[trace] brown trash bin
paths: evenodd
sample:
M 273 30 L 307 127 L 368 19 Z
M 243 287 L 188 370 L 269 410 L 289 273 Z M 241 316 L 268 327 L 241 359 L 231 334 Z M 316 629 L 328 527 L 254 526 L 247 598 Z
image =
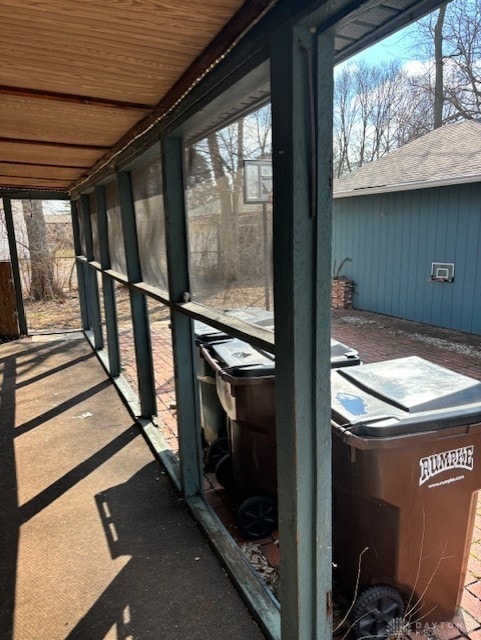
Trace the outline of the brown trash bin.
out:
M 195 357 L 196 375 L 199 384 L 200 404 L 200 419 L 203 436 L 206 442 L 211 445 L 220 437 L 226 436 L 226 416 L 217 396 L 216 386 L 215 371 L 201 355 L 201 346 L 231 339 L 225 333 L 199 321 L 194 321 L 194 329 L 195 343 L 196 347 L 194 357 Z
M 200 321 L 194 321 L 194 332 L 196 349 L 195 354 L 196 370 L 200 394 L 201 425 L 206 443 L 213 444 L 220 436 L 225 435 L 226 417 L 217 397 L 215 372 L 212 367 L 202 356 L 200 346 L 211 345 L 228 341 L 233 339 L 224 332 Z M 225 313 L 251 324 L 262 326 L 273 331 L 273 313 L 259 308 L 240 308 L 225 311 Z
M 242 534 L 251 539 L 259 539 L 271 533 L 276 528 L 277 510 L 276 496 L 277 490 L 277 469 L 275 393 L 275 364 L 273 356 L 238 339 L 234 339 L 220 344 L 214 344 L 201 351 L 216 369 L 217 390 L 220 402 L 228 417 L 228 437 L 230 453 L 219 461 L 216 471 L 217 480 L 227 488 L 233 489 L 246 500 L 242 503 L 237 513 L 237 522 Z M 342 367 L 360 364 L 358 352 L 335 340 L 331 340 L 331 367 Z
M 200 420 L 205 448 L 205 471 L 214 471 L 218 461 L 228 453 L 227 428 L 227 416 L 219 400 L 216 387 L 216 376 L 215 371 L 206 359 L 202 356 L 201 347 L 226 342 L 233 339 L 222 330 L 216 329 L 205 323 L 198 321 L 194 321 L 196 375 L 198 380 L 200 405 Z M 241 308 L 224 311 L 225 313 L 251 324 L 258 325 L 273 331 L 274 327 L 273 313 L 260 308 Z
M 377 363 L 332 373 L 333 445 L 333 544 L 337 578 L 349 597 L 356 598 L 351 617 L 356 637 L 388 637 L 389 633 L 429 624 L 450 621 L 456 613 L 463 591 L 476 505 L 476 493 L 481 487 L 481 383 L 416 357 Z

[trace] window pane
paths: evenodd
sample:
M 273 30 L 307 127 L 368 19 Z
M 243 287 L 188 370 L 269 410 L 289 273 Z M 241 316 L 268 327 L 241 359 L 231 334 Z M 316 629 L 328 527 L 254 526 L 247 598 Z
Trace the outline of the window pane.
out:
M 115 181 L 106 185 L 106 191 L 105 189 L 108 227 L 108 239 L 109 243 L 110 267 L 114 270 L 126 275 L 127 274 L 122 224 L 121 222 L 120 201 L 117 184 Z
M 172 336 L 170 326 L 170 316 L 168 308 L 151 298 L 147 298 L 149 321 L 151 336 L 155 386 L 157 405 L 157 413 L 160 431 L 169 447 L 174 453 L 178 455 L 178 439 L 176 398 L 173 357 L 172 350 Z
M 164 211 L 162 188 L 162 169 L 160 159 L 152 163 L 131 172 L 131 177 L 140 259 L 143 281 L 159 288 L 166 292 L 168 288 Z
M 271 153 L 271 106 L 267 105 L 186 148 L 186 199 L 188 215 L 192 299 L 217 309 L 248 307 L 272 308 L 272 176 Z
M 121 369 L 122 374 L 129 384 L 137 398 L 139 397 L 138 379 L 132 317 L 131 311 L 129 290 L 126 286 L 116 282 L 115 287 L 116 309 L 117 315 Z
M 95 194 L 91 193 L 89 196 L 89 203 L 90 215 L 92 234 L 92 240 L 94 260 L 100 263 L 100 252 L 99 248 L 98 227 L 97 218 L 96 201 Z

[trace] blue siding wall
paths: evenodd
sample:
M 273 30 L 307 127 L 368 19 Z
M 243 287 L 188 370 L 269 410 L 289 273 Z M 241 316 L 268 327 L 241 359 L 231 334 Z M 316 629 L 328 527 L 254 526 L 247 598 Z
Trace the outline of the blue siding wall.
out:
M 354 307 L 380 313 L 477 334 L 481 334 L 481 184 L 471 184 L 376 195 L 334 199 L 333 213 L 333 260 L 338 264 L 346 257 L 353 259 L 343 267 L 342 273 L 355 281 Z M 455 283 L 429 282 L 432 262 L 455 262 Z

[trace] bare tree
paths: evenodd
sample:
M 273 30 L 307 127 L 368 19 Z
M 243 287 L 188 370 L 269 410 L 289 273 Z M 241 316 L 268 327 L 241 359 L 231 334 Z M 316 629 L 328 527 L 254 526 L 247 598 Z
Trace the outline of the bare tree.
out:
M 443 69 L 444 65 L 443 58 L 443 29 L 446 12 L 447 2 L 440 7 L 434 27 L 434 49 L 435 71 L 434 94 L 434 104 L 433 109 L 434 129 L 441 127 L 443 120 L 444 92 L 444 76 Z
M 233 124 L 219 132 L 210 134 L 208 138 L 208 144 L 215 182 L 220 202 L 220 248 L 219 265 L 222 276 L 228 283 L 237 280 L 237 221 L 233 195 L 234 185 L 233 181 L 234 171 L 233 164 L 237 139 L 233 130 Z
M 41 200 L 22 200 L 23 212 L 27 233 L 30 257 L 31 280 L 30 289 L 30 297 L 34 300 L 48 300 L 58 298 L 63 298 L 64 294 L 56 279 L 55 275 L 53 257 L 49 249 L 46 224 Z
M 417 23 L 412 29 L 413 52 L 424 62 L 425 72 L 416 79 L 416 85 L 429 96 L 432 104 L 432 113 L 431 120 L 435 128 L 450 122 L 479 117 L 481 106 L 481 6 L 478 0 L 453 0 L 442 5 L 440 9 Z
M 355 124 L 357 120 L 358 104 L 357 106 L 355 84 L 351 79 L 353 74 L 350 67 L 344 67 L 336 78 L 334 94 L 334 129 L 333 133 L 334 149 L 335 175 L 338 177 L 344 173 L 352 171 L 351 155 L 352 151 L 351 146 L 351 141 Z
M 337 177 L 384 155 L 401 144 L 410 135 L 410 131 L 406 131 L 407 125 L 406 112 L 412 113 L 417 111 L 413 104 L 407 104 L 406 90 L 408 86 L 407 77 L 397 62 L 393 62 L 369 65 L 362 61 L 360 63 L 346 67 L 336 76 L 334 100 L 334 144 L 335 170 Z

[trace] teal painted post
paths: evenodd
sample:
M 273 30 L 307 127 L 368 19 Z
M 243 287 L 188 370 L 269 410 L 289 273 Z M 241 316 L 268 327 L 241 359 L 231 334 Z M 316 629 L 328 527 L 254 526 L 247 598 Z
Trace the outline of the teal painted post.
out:
M 103 341 L 101 325 L 101 319 L 97 275 L 97 271 L 86 266 L 87 290 L 87 304 L 89 312 L 90 325 L 93 332 L 95 349 L 100 350 L 103 346 Z M 84 232 L 86 255 L 87 261 L 92 261 L 94 260 L 89 195 L 82 194 L 80 199 Z
M 142 417 L 149 418 L 156 413 L 156 401 L 152 351 L 146 300 L 145 295 L 134 289 L 130 289 L 130 299 L 133 327 L 141 412 Z M 142 280 L 136 229 L 134 205 L 130 176 L 128 172 L 119 172 L 117 175 L 120 199 L 121 216 L 124 239 L 128 281 L 132 283 L 140 282 Z
M 281 586 L 282 592 L 281 625 L 282 640 L 324 640 L 332 637 L 331 554 L 331 441 L 330 418 L 330 220 L 332 140 L 333 38 L 331 34 L 314 35 L 310 25 L 283 28 L 273 35 L 271 65 L 273 136 L 274 202 L 274 286 L 276 345 L 276 408 L 277 414 L 279 526 L 281 549 Z
M 197 382 L 195 374 L 193 333 L 190 318 L 177 312 L 174 305 L 171 309 L 171 318 L 176 385 L 180 459 L 181 483 L 185 497 L 189 497 L 202 493 L 201 447 L 198 413 L 198 395 Z M 166 210 L 166 242 L 168 262 L 169 292 L 170 299 L 173 303 L 185 301 L 190 291 L 188 264 L 187 229 L 183 184 L 183 147 L 181 138 L 169 137 L 163 141 L 162 154 L 165 212 Z
M 76 260 L 76 265 L 78 289 L 82 327 L 84 331 L 89 330 L 89 322 L 87 302 L 86 281 L 86 271 L 88 268 L 84 263 Z M 74 247 L 75 255 L 78 256 L 82 255 L 80 239 L 79 222 L 78 201 L 71 201 L 72 232 L 73 232 Z
M 113 279 L 107 276 L 103 271 L 110 268 L 110 260 L 108 234 L 108 227 L 106 203 L 104 186 L 96 186 L 95 191 L 99 244 L 100 252 L 100 261 L 102 269 L 102 283 L 107 339 L 109 362 L 109 372 L 112 377 L 116 377 L 120 374 L 121 368 L 115 294 L 115 287 Z
M 5 222 L 7 233 L 12 271 L 15 292 L 18 322 L 20 335 L 27 335 L 28 331 L 23 299 L 19 261 L 16 242 L 11 203 L 11 199 L 5 197 L 3 200 L 3 206 L 5 217 Z

